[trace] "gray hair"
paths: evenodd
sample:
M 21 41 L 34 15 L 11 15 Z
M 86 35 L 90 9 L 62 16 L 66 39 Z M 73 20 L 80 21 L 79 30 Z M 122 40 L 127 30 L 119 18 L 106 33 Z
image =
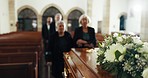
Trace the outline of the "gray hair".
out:
M 57 29 L 58 29 L 60 24 L 62 24 L 64 27 L 64 32 L 66 29 L 66 25 L 64 21 L 58 21 L 57 24 Z
M 56 22 L 57 20 L 57 16 L 61 17 L 58 19 L 62 20 L 62 15 L 59 13 L 58 13 L 56 14 L 54 19 L 55 19 Z
M 89 25 L 91 22 L 90 17 L 88 15 L 84 14 L 80 16 L 79 20 L 79 24 L 81 24 L 82 19 L 85 18 L 86 18 Z

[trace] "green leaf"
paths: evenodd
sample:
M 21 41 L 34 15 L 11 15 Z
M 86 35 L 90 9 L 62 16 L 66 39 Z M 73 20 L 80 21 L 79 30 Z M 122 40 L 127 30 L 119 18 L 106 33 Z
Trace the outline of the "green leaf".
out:
M 115 53 L 115 56 L 118 61 L 119 59 L 119 58 L 122 54 L 117 50 Z
M 98 46 L 100 48 L 102 48 L 102 45 L 99 41 Z

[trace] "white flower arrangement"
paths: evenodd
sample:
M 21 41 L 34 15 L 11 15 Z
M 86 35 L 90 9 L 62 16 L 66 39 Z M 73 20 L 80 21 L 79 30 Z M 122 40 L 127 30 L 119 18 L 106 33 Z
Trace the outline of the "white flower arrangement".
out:
M 146 68 L 143 72 L 142 74 L 143 78 L 148 78 L 148 68 Z
M 148 47 L 148 43 L 146 42 L 142 42 L 139 37 L 133 37 L 129 35 L 127 36 L 116 33 L 114 34 L 109 36 L 105 38 L 105 41 L 101 43 L 99 43 L 99 47 L 98 54 L 97 62 L 102 68 L 102 69 L 106 70 L 112 74 L 117 76 L 117 78 L 140 78 L 145 77 L 143 78 L 148 78 Z

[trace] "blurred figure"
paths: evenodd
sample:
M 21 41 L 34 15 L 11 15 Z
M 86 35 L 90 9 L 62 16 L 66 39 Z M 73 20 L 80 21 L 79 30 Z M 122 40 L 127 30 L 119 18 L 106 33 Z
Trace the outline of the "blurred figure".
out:
M 72 39 L 70 34 L 66 31 L 65 30 L 65 23 L 62 21 L 58 21 L 57 23 L 57 27 L 58 31 L 54 34 L 52 36 L 50 43 L 51 50 L 53 55 L 52 56 L 52 73 L 55 78 L 63 78 L 62 73 L 63 71 L 64 73 L 64 63 L 63 52 L 69 52 L 71 50 L 72 44 Z
M 62 15 L 59 13 L 57 13 L 54 18 L 55 22 L 54 20 L 53 24 L 56 28 L 57 31 L 57 22 L 62 20 Z
M 48 17 L 47 19 L 47 23 L 42 26 L 42 36 L 44 47 L 44 52 L 46 61 L 52 60 L 51 59 L 51 51 L 49 51 L 49 47 L 50 49 L 49 45 L 50 39 L 52 34 L 56 32 L 55 27 L 52 23 L 51 25 L 52 21 L 52 17 Z
M 81 15 L 79 19 L 79 23 L 83 26 L 80 27 L 75 29 L 74 36 L 73 41 L 74 39 L 74 47 L 79 48 L 92 48 L 96 46 L 96 43 L 95 32 L 94 28 L 90 27 L 88 27 L 89 22 L 90 24 L 90 19 L 87 15 L 83 14 L 84 15 Z

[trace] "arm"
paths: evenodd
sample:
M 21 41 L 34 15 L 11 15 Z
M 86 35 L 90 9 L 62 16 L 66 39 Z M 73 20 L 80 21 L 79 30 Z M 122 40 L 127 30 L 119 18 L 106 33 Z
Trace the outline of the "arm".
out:
M 68 40 L 67 52 L 69 52 L 73 46 L 73 40 L 71 36 L 68 32 L 66 32 L 67 42 Z
M 84 40 L 83 41 L 82 35 L 83 37 L 82 32 L 83 34 L 82 29 L 82 27 L 79 27 L 81 28 L 77 28 L 75 31 L 74 36 L 73 40 L 74 38 L 74 47 L 84 47 L 82 46 L 88 43 L 88 42 Z
M 76 47 L 77 47 L 76 41 L 78 40 L 78 29 L 79 28 L 75 29 L 73 40 L 73 46 Z
M 74 47 L 82 47 L 84 43 L 85 44 L 88 42 L 82 39 L 82 29 L 80 28 L 76 28 L 78 29 L 75 29 L 73 40 Z
M 96 45 L 96 41 L 95 32 L 94 28 L 91 28 L 90 32 L 91 31 L 89 34 L 90 34 L 90 40 L 88 42 L 93 45 L 94 48 Z

